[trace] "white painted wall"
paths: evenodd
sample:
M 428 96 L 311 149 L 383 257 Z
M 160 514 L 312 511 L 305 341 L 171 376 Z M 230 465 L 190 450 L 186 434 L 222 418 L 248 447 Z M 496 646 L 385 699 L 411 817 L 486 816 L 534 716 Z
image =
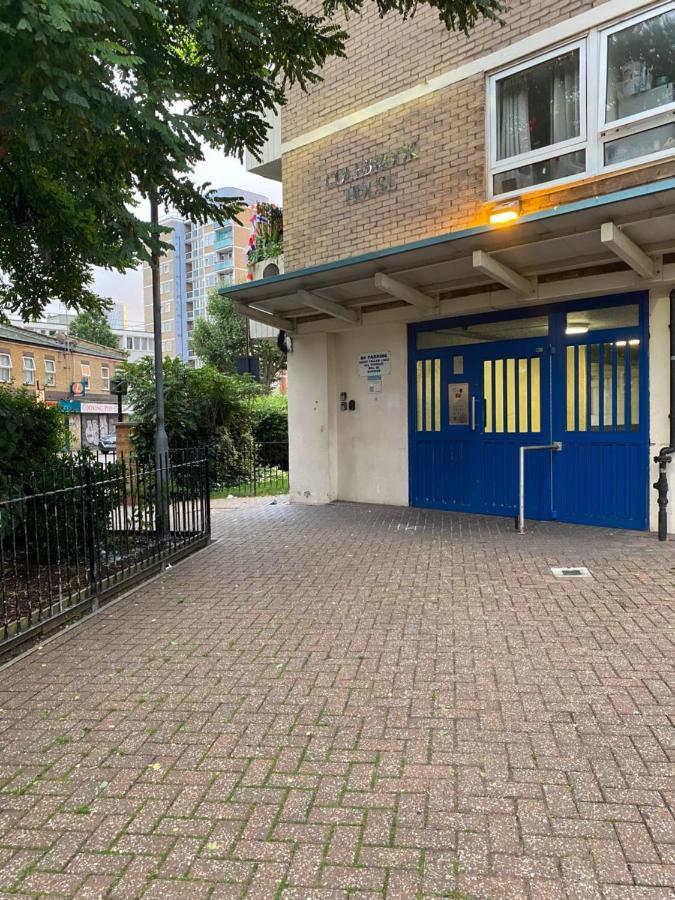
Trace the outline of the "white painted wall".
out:
M 669 295 L 672 285 L 656 288 L 650 292 L 649 313 L 649 393 L 650 415 L 650 442 L 649 521 L 651 530 L 656 530 L 658 514 L 657 493 L 652 486 L 658 478 L 658 466 L 653 462 L 653 458 L 660 448 L 669 444 L 670 364 Z M 669 466 L 670 500 L 668 508 L 669 532 L 675 531 L 675 463 Z
M 376 327 L 359 328 L 335 334 L 300 335 L 295 338 L 293 351 L 288 357 L 289 439 L 291 500 L 305 503 L 325 503 L 335 499 L 398 505 L 408 505 L 407 337 L 405 324 L 396 324 Z M 382 377 L 382 393 L 369 394 L 368 380 L 359 374 L 358 360 L 360 353 L 386 351 L 391 353 L 391 374 Z M 357 403 L 354 411 L 340 411 L 340 395 L 343 391 Z
M 335 419 L 334 358 L 335 335 L 328 334 L 298 335 L 294 340 L 293 351 L 288 357 L 289 444 L 290 492 L 292 500 L 305 503 L 327 503 L 337 498 Z
M 353 329 L 336 335 L 336 402 L 342 390 L 357 403 L 354 411 L 337 411 L 338 455 L 338 499 L 408 506 L 407 334 L 405 324 Z M 369 393 L 368 379 L 360 375 L 358 361 L 361 353 L 389 351 L 391 355 L 391 374 L 382 376 L 382 393 Z

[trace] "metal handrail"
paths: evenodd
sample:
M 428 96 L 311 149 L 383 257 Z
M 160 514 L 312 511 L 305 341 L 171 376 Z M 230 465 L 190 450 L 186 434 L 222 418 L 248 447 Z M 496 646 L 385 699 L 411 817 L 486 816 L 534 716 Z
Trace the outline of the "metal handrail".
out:
M 525 452 L 535 450 L 545 450 L 558 451 L 562 450 L 562 442 L 557 441 L 550 444 L 542 445 L 525 445 L 519 447 L 519 510 L 516 523 L 518 534 L 525 534 Z

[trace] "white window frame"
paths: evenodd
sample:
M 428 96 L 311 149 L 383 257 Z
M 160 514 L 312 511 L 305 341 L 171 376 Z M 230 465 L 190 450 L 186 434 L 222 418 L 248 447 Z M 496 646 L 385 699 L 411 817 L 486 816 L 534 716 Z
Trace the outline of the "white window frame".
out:
M 599 143 L 599 162 L 601 172 L 611 172 L 670 157 L 675 153 L 675 148 L 670 148 L 611 164 L 604 164 L 605 145 L 619 138 L 641 133 L 674 121 L 675 100 L 663 106 L 650 110 L 646 110 L 617 120 L 605 121 L 605 115 L 607 96 L 607 74 L 608 40 L 611 35 L 647 20 L 675 10 L 675 3 L 671 2 L 651 8 L 647 11 L 616 23 L 599 31 L 598 103 L 597 127 Z
M 565 183 L 586 175 L 588 170 L 587 136 L 588 132 L 587 75 L 587 47 L 585 38 L 556 47 L 491 75 L 488 80 L 489 154 L 489 196 L 510 196 L 552 185 Z M 580 132 L 578 136 L 539 149 L 503 159 L 497 159 L 498 142 L 497 137 L 497 83 L 508 77 L 570 52 L 579 50 L 579 88 Z M 493 187 L 495 175 L 530 164 L 556 158 L 580 150 L 586 151 L 586 167 L 583 173 L 518 189 L 512 192 L 496 194 Z
M 22 385 L 29 386 L 35 385 L 36 381 L 36 366 L 34 357 L 30 356 L 22 356 Z M 26 373 L 30 371 L 32 380 L 26 380 Z M 27 365 L 28 362 L 31 365 Z
M 502 200 L 581 181 L 604 174 L 629 169 L 675 156 L 675 147 L 606 165 L 604 161 L 605 144 L 621 137 L 639 133 L 675 121 L 675 101 L 664 106 L 607 123 L 604 121 L 607 91 L 607 40 L 611 34 L 675 9 L 675 2 L 671 2 L 658 4 L 643 12 L 590 30 L 577 40 L 558 45 L 545 52 L 489 74 L 487 80 L 486 129 L 488 148 L 486 164 L 487 198 Z M 498 81 L 569 51 L 580 46 L 580 116 L 582 137 L 573 139 L 503 160 L 497 160 L 497 121 L 496 86 Z M 587 153 L 585 171 L 564 178 L 548 181 L 506 192 L 497 193 L 494 189 L 494 176 L 501 172 L 544 160 L 555 158 L 582 149 Z
M 12 369 L 13 367 L 11 354 L 2 352 L 0 355 L 0 383 L 10 383 L 12 380 Z M 6 371 L 6 377 L 3 375 Z M 2 361 L 6 359 L 6 362 Z
M 101 365 L 101 385 L 103 391 L 109 391 L 110 387 L 110 370 L 109 366 L 105 366 Z
M 56 361 L 53 359 L 45 358 L 44 362 L 45 376 L 45 387 L 52 387 L 56 385 Z M 51 365 L 51 369 L 47 367 Z

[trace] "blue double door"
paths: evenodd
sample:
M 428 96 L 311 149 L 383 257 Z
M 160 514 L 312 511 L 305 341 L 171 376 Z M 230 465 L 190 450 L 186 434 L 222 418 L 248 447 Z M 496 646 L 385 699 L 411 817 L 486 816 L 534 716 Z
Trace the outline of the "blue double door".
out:
M 521 341 L 460 346 L 416 360 L 415 381 L 417 425 L 414 443 L 413 505 L 506 515 L 515 514 L 518 498 L 518 459 L 520 445 L 546 444 L 551 442 L 551 358 L 549 346 L 538 339 Z M 537 518 L 550 518 L 552 514 L 551 477 L 551 453 L 543 451 L 529 455 L 526 471 L 527 514 Z
M 647 528 L 649 468 L 646 307 L 641 294 L 590 302 L 588 310 L 581 302 L 531 318 L 467 321 L 447 320 L 410 327 L 410 501 L 416 506 L 509 516 L 515 515 L 519 502 L 519 447 L 562 442 L 562 451 L 536 450 L 526 453 L 526 517 L 639 529 Z

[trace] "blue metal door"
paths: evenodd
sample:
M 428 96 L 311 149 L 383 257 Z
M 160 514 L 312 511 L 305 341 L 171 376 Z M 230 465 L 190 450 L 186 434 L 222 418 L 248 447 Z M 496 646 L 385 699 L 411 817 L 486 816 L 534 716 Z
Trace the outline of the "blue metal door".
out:
M 502 515 L 515 515 L 518 495 L 518 452 L 521 445 L 549 443 L 551 430 L 550 393 L 550 356 L 547 343 L 538 338 L 461 346 L 427 352 L 415 360 L 414 423 L 411 474 L 411 501 L 414 505 Z M 549 518 L 551 514 L 551 481 L 550 454 L 544 452 L 528 461 L 526 480 L 527 515 L 537 518 Z
M 639 529 L 647 528 L 649 471 L 647 296 L 636 293 L 571 303 L 536 311 L 424 323 L 410 327 L 410 500 L 412 505 L 500 515 L 515 515 L 518 495 L 518 455 L 520 446 L 562 442 L 561 452 L 539 451 L 526 455 L 526 517 Z
M 629 304 L 620 308 L 624 327 L 600 328 L 590 331 L 566 327 L 566 313 L 552 315 L 552 328 L 559 336 L 559 351 L 554 360 L 554 379 L 559 388 L 555 395 L 554 416 L 554 439 L 562 441 L 563 449 L 553 460 L 557 518 L 562 521 L 618 527 L 646 529 L 648 516 L 649 464 L 646 309 Z M 598 318 L 609 310 L 597 309 Z

